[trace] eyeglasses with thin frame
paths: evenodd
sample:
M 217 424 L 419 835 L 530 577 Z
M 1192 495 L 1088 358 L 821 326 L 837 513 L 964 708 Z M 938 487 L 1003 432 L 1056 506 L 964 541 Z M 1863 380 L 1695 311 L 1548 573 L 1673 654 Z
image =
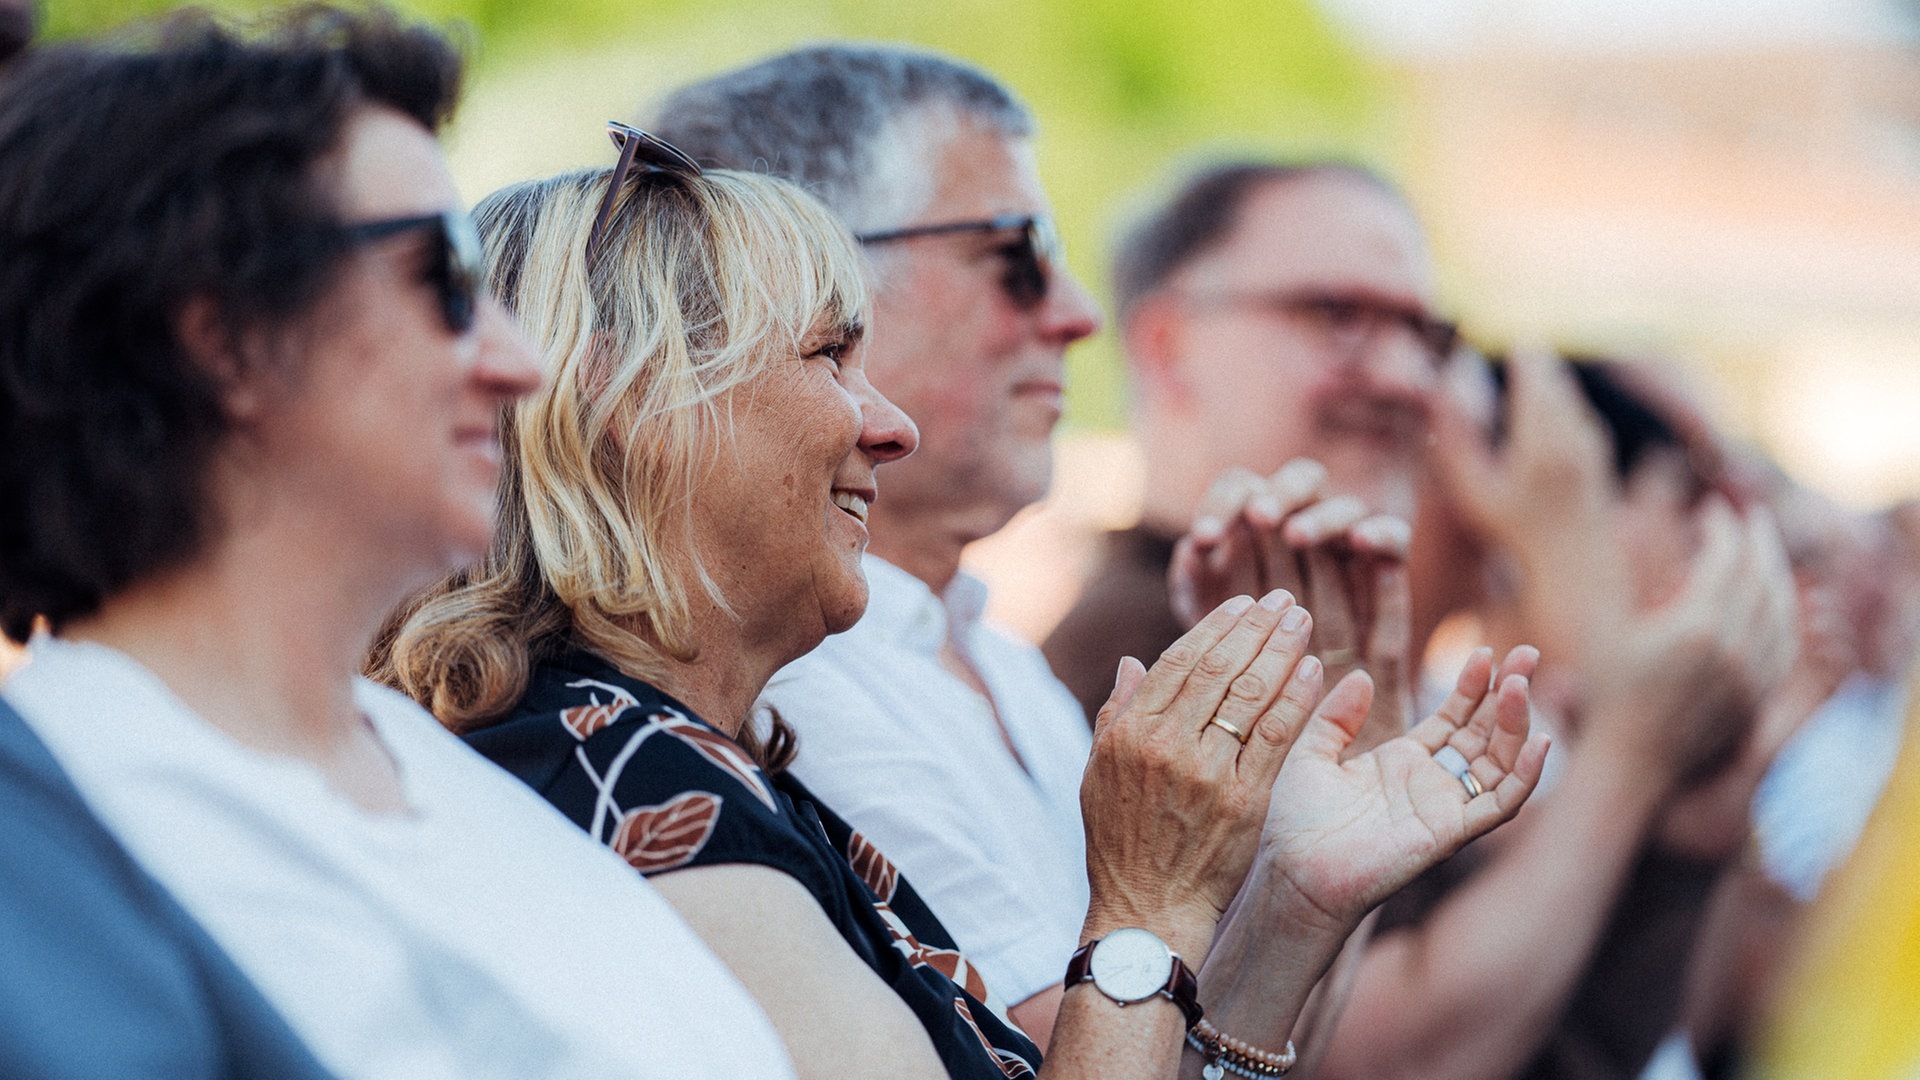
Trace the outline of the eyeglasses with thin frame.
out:
M 948 222 L 857 234 L 855 239 L 866 245 L 886 244 L 924 237 L 970 233 L 1005 232 L 1017 234 L 999 251 L 1008 262 L 1001 284 L 1010 301 L 1024 310 L 1036 309 L 1045 299 L 1051 284 L 1053 268 L 1060 263 L 1063 253 L 1061 241 L 1051 219 L 1044 215 L 1010 214 L 986 219 Z
M 474 325 L 481 300 L 485 273 L 483 245 L 471 217 L 464 211 L 449 209 L 437 213 L 350 224 L 340 230 L 349 244 L 362 244 L 420 229 L 433 229 L 437 235 L 434 257 L 428 273 L 437 292 L 443 320 L 449 331 L 457 335 L 466 333 Z
M 1336 351 L 1349 358 L 1357 356 L 1376 336 L 1384 325 L 1402 328 L 1421 347 L 1436 370 L 1446 364 L 1463 342 L 1458 324 L 1433 316 L 1420 308 L 1349 293 L 1307 290 L 1289 291 L 1226 291 L 1188 298 L 1202 307 L 1225 307 L 1281 315 L 1304 324 L 1323 336 Z
M 619 157 L 593 223 L 586 246 L 586 256 L 591 262 L 604 239 L 604 231 L 630 181 L 652 174 L 685 178 L 702 176 L 703 169 L 692 157 L 673 145 L 639 128 L 617 121 L 607 121 L 607 134 L 619 150 Z

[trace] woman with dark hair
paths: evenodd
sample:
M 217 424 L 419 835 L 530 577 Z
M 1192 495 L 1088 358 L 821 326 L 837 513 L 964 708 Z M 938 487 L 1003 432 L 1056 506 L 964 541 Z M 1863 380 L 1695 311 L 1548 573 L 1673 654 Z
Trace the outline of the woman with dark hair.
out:
M 432 135 L 456 99 L 461 61 L 440 37 L 383 14 L 295 10 L 256 37 L 186 14 L 125 45 L 57 45 L 26 54 L 0 90 L 0 629 L 18 642 L 43 617 L 50 627 L 3 692 L 119 843 L 200 922 L 329 1069 L 345 1077 L 787 1076 L 786 1057 L 758 1008 L 657 895 L 510 777 L 480 759 L 407 700 L 355 675 L 383 615 L 407 593 L 486 550 L 493 529 L 500 407 L 539 385 L 537 364 L 479 278 L 478 245 Z
M 867 296 L 860 251 L 829 211 L 796 187 L 765 176 L 700 167 L 639 130 L 613 125 L 623 164 L 516 185 L 487 198 L 479 211 L 495 284 L 548 357 L 550 381 L 512 410 L 501 527 L 486 561 L 417 597 L 374 665 L 653 881 L 761 1000 L 807 1077 L 1030 1077 L 1041 1057 L 923 900 L 880 852 L 780 766 L 791 746 L 779 726 L 754 728 L 753 704 L 773 672 L 856 621 L 868 603 L 861 562 L 877 468 L 914 450 L 916 428 L 868 382 L 863 361 Z M 1099 725 L 1083 788 L 1091 900 L 1041 1076 L 1276 1075 L 1292 1058 L 1284 1039 L 1311 985 L 1365 910 L 1418 871 L 1515 813 L 1539 774 L 1545 743 L 1529 740 L 1524 677 L 1493 682 L 1490 656 L 1476 656 L 1444 710 L 1412 732 L 1342 766 L 1339 755 L 1368 711 L 1364 676 L 1335 687 L 1321 704 L 1321 667 L 1305 650 L 1312 621 L 1284 590 L 1227 600 L 1152 666 L 1125 661 Z M 1224 994 L 1203 1004 L 1193 983 L 1235 898 L 1241 917 L 1225 933 Z M 1257 934 L 1291 945 L 1269 970 L 1234 969 Z M 1201 1013 L 1235 997 L 1264 1025 L 1219 1031 Z

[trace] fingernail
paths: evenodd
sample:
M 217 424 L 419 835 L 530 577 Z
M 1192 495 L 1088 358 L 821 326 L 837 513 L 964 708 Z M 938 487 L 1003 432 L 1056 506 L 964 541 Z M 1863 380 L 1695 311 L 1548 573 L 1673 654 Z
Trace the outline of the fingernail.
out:
M 1282 515 L 1281 504 L 1276 498 L 1267 494 L 1260 494 L 1250 501 L 1249 508 L 1266 519 L 1277 522 Z
M 1274 589 L 1259 600 L 1260 606 L 1269 611 L 1279 611 L 1292 603 L 1292 596 L 1285 589 Z
M 1310 654 L 1301 660 L 1297 668 L 1298 673 L 1301 678 L 1306 679 L 1317 677 L 1322 673 L 1322 662 L 1316 657 Z
M 1283 615 L 1278 626 L 1282 631 L 1291 632 L 1296 631 L 1305 626 L 1308 620 L 1308 614 L 1305 609 L 1296 605 Z
M 1229 614 L 1238 615 L 1242 614 L 1251 608 L 1255 602 L 1252 597 L 1244 594 L 1232 598 L 1225 602 L 1223 607 Z
M 1217 518 L 1210 516 L 1205 516 L 1195 520 L 1192 531 L 1195 536 L 1202 539 L 1217 539 L 1223 531 L 1223 523 Z

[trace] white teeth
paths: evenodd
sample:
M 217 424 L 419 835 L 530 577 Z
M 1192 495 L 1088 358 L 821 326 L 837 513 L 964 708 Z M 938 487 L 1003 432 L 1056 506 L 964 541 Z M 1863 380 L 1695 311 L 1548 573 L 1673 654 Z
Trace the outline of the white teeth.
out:
M 834 504 L 863 523 L 867 522 L 869 505 L 867 500 L 861 496 L 852 492 L 835 490 L 832 497 Z

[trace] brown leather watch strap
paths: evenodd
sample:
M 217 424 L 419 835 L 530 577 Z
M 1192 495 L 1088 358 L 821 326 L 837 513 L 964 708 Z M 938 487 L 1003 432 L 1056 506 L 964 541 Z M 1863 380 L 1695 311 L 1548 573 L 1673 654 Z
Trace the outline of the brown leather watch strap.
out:
M 1172 968 L 1168 982 L 1158 993 L 1177 1005 L 1186 1017 L 1187 1025 L 1190 1029 L 1201 1020 L 1204 1010 L 1197 997 L 1197 978 L 1178 954 L 1174 952 L 1171 956 Z M 1064 984 L 1068 989 L 1079 983 L 1092 980 L 1091 961 L 1093 950 L 1104 939 L 1097 939 L 1080 947 L 1071 955 L 1064 978 Z

